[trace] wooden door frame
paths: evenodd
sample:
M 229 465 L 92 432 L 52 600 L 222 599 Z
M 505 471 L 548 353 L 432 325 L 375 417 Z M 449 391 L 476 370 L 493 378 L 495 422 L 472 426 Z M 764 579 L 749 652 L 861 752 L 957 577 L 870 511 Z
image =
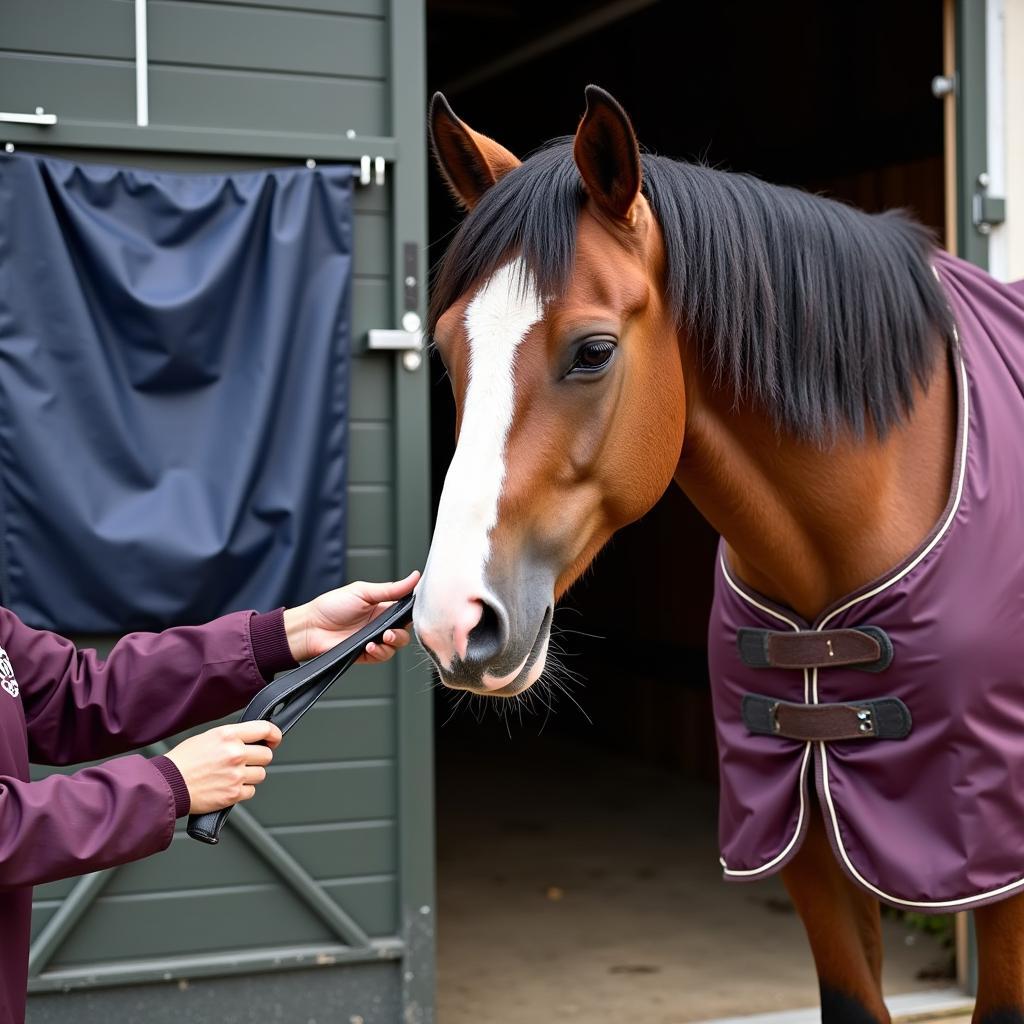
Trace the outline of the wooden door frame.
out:
M 1005 272 L 1005 244 L 994 251 L 992 225 L 980 221 L 992 200 L 1000 201 L 1003 188 L 1003 125 L 992 123 L 992 115 L 1000 119 L 1004 69 L 1001 57 L 1002 35 L 1002 0 L 943 0 L 943 75 L 954 83 L 953 91 L 945 96 L 944 140 L 945 160 L 947 249 L 959 256 L 999 275 Z
M 402 991 L 405 1024 L 430 1024 L 434 1021 L 436 939 L 433 691 L 418 654 L 408 649 L 397 655 L 399 680 L 397 693 L 399 770 L 398 808 L 401 935 L 403 940 Z M 407 327 L 410 313 L 425 323 L 427 219 L 426 100 L 426 17 L 424 0 L 390 0 L 392 132 L 401 149 L 390 178 L 393 217 L 392 240 L 394 327 Z M 394 360 L 395 486 L 396 573 L 424 566 L 431 533 L 429 395 L 428 359 L 406 363 L 398 352 Z

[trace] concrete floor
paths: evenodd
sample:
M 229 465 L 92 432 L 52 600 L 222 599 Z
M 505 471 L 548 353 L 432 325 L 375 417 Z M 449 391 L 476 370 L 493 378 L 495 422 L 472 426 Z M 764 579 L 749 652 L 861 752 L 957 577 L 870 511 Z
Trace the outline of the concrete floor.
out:
M 439 1024 L 535 1024 L 540 1020 L 595 1024 L 674 1024 L 817 1005 L 816 982 L 803 931 L 777 878 L 750 884 L 724 884 L 717 863 L 714 790 L 560 737 L 502 742 L 490 738 L 446 743 L 443 731 L 439 741 Z M 892 994 L 932 987 L 949 988 L 949 980 L 921 981 L 917 975 L 945 959 L 934 942 L 894 921 L 886 921 L 886 992 Z

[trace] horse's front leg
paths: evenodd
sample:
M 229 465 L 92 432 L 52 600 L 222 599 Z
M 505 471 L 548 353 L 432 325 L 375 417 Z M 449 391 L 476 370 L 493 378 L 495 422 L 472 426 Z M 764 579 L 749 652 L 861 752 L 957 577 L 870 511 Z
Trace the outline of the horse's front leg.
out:
M 855 886 L 840 869 L 829 844 L 819 809 L 815 803 L 807 836 L 800 851 L 782 872 L 783 880 L 806 929 L 819 978 L 823 1024 L 889 1024 L 890 1018 L 882 997 L 881 976 L 883 953 L 879 903 Z
M 978 993 L 972 1024 L 1024 1024 L 1024 893 L 975 911 L 975 923 L 978 951 Z

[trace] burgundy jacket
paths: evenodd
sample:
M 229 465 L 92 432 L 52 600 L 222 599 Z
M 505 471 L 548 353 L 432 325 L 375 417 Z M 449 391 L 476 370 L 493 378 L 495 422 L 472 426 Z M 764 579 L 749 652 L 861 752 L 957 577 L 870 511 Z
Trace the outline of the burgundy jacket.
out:
M 116 755 L 227 714 L 245 704 L 275 672 L 294 665 L 285 635 L 282 610 L 260 615 L 250 611 L 230 614 L 203 626 L 173 628 L 159 634 L 133 633 L 120 640 L 105 661 L 54 634 L 28 628 L 11 612 L 0 607 L 0 1024 L 19 1024 L 24 1020 L 32 885 L 134 861 L 167 848 L 177 818 L 189 811 L 189 793 L 175 765 L 167 757 L 124 756 L 75 773 L 29 782 L 29 763 L 63 765 Z

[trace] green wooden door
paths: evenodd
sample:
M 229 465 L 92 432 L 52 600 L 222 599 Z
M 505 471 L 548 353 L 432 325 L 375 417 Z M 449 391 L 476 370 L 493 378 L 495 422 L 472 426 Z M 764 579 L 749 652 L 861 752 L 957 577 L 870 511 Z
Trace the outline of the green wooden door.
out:
M 372 182 L 356 190 L 355 211 L 348 577 L 388 579 L 423 563 L 429 532 L 427 370 L 395 353 L 364 350 L 370 328 L 398 328 L 410 312 L 422 317 L 425 225 L 423 0 L 252 0 L 228 3 L 187 0 L 5 0 L 0 7 L 0 110 L 33 115 L 38 107 L 57 116 L 57 124 L 0 123 L 0 142 L 86 159 L 180 170 L 208 170 L 321 160 L 369 160 Z M 407 652 L 388 667 L 356 668 L 289 739 L 257 801 L 235 811 L 219 848 L 201 847 L 179 832 L 165 855 L 104 873 L 42 887 L 36 893 L 29 1021 L 253 1021 L 430 1022 L 433 1018 L 433 824 L 431 703 L 425 674 Z M 145 15 L 144 94 L 140 97 L 136 29 Z M 385 184 L 376 184 L 378 157 L 384 162 Z

